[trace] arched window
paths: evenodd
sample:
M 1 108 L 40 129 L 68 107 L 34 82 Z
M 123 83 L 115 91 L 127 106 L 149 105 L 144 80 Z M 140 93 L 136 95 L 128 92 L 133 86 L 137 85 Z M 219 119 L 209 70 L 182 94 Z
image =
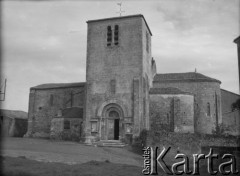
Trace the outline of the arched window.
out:
M 117 45 L 118 45 L 119 35 L 119 26 L 117 25 L 115 25 L 114 30 L 114 44 Z
M 111 46 L 112 38 L 112 31 L 111 26 L 108 26 L 107 29 L 107 46 Z
M 210 111 L 211 113 L 210 107 L 210 103 L 207 103 L 207 115 L 210 116 Z

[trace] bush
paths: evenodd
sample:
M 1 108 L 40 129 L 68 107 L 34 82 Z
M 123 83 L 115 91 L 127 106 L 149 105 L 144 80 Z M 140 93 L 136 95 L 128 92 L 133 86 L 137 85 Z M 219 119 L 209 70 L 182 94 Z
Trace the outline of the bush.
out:
M 133 152 L 140 154 L 142 154 L 142 152 L 143 146 L 144 148 L 147 144 L 148 137 L 149 131 L 148 131 L 144 129 L 144 130 L 141 131 L 139 136 L 134 138 L 132 146 Z

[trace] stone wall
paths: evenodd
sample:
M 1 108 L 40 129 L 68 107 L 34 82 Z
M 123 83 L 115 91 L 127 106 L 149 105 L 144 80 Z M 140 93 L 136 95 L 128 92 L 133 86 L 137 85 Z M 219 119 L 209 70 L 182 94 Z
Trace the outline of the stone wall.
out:
M 51 120 L 51 126 L 50 139 L 59 140 L 64 140 L 79 141 L 81 140 L 83 131 L 82 126 L 82 119 L 78 118 L 72 118 L 56 117 Z
M 170 82 L 162 82 L 164 83 L 154 82 L 152 87 L 157 88 L 161 88 L 174 87 L 186 92 L 192 93 L 194 96 L 194 124 L 195 132 L 202 133 L 212 134 L 214 130 L 215 131 L 216 131 L 216 127 L 220 125 L 222 122 L 221 101 L 220 84 L 216 82 L 204 82 L 184 81 L 174 81 Z M 208 102 L 210 105 L 210 115 L 207 114 L 207 110 Z M 217 105 L 216 107 L 216 103 L 217 101 Z M 215 124 L 217 123 L 218 125 Z
M 221 98 L 222 105 L 223 123 L 223 133 L 234 135 L 240 135 L 240 111 L 238 110 L 232 111 L 232 107 L 231 109 L 232 104 L 236 102 L 239 98 L 240 100 L 240 95 L 234 93 L 221 89 L 221 94 L 222 100 Z
M 39 137 L 49 137 L 50 132 L 51 120 L 57 115 L 59 111 L 68 107 L 83 107 L 84 110 L 85 102 L 85 86 L 83 85 L 78 87 L 74 87 L 68 86 L 70 87 L 54 88 L 49 88 L 43 89 L 31 88 L 29 98 L 29 107 L 28 128 L 28 132 L 26 136 Z
M 166 129 L 167 131 L 171 131 L 183 133 L 189 132 L 192 133 L 194 132 L 194 99 L 192 95 L 186 95 L 156 94 L 150 94 L 150 114 L 151 130 L 156 131 L 160 130 L 162 128 Z
M 141 129 L 146 128 L 149 123 L 147 122 L 148 116 L 147 114 L 143 115 L 143 109 L 148 111 L 147 102 L 143 108 L 143 99 L 148 97 L 148 90 L 143 95 L 143 87 L 148 84 L 143 85 L 143 77 L 148 76 L 148 83 L 151 78 L 150 71 L 151 67 L 151 48 L 147 55 L 143 55 L 143 37 L 145 43 L 146 33 L 148 29 L 141 27 L 146 25 L 141 15 L 130 18 L 119 18 L 112 20 L 111 19 L 105 20 L 97 20 L 88 22 L 87 58 L 87 89 L 86 112 L 86 134 L 89 136 L 93 135 L 97 137 L 101 135 L 100 131 L 91 133 L 91 123 L 96 120 L 99 127 L 98 130 L 102 129 L 101 119 L 103 114 L 98 114 L 99 109 L 103 109 L 103 105 L 107 106 L 109 102 L 119 102 L 118 106 L 124 111 L 127 110 L 124 114 L 123 120 L 128 119 L 133 123 L 133 135 L 135 136 L 139 135 Z M 115 24 L 119 26 L 119 41 L 117 46 L 113 42 L 109 47 L 107 44 L 107 30 L 110 25 L 113 31 Z M 144 66 L 145 71 L 143 71 L 143 60 L 149 64 Z M 114 91 L 112 91 L 112 81 L 114 81 Z M 124 132 L 122 138 L 125 135 Z
M 177 153 L 183 153 L 188 156 L 189 156 L 190 160 L 190 163 L 192 163 L 192 155 L 195 154 L 199 154 L 203 152 L 202 147 L 210 146 L 221 147 L 240 147 L 239 138 L 231 136 L 226 137 L 224 136 L 205 134 L 187 133 L 183 133 L 167 132 L 163 130 L 158 130 L 160 131 L 149 132 L 147 136 L 147 140 L 145 146 L 149 146 L 154 148 L 158 146 L 161 152 L 164 146 L 166 148 L 171 147 L 170 151 L 168 153 L 164 159 L 167 163 L 176 163 L 176 159 L 173 157 L 175 157 Z

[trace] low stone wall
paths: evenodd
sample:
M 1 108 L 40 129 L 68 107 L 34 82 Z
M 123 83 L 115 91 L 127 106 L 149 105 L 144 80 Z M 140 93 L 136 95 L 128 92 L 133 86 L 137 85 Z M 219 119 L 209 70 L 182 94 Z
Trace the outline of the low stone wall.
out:
M 152 148 L 158 147 L 161 152 L 164 146 L 166 148 L 171 147 L 171 148 L 166 157 L 166 159 L 170 162 L 176 162 L 175 157 L 177 153 L 183 153 L 191 158 L 193 154 L 198 154 L 202 153 L 202 147 L 205 146 L 226 147 L 239 147 L 240 145 L 239 138 L 238 138 L 234 136 L 223 136 L 204 134 L 206 135 L 200 134 L 182 133 L 178 133 L 170 132 L 162 130 L 163 131 L 152 132 L 148 132 L 147 135 L 145 143 L 146 148 L 147 147 L 154 147 Z
M 222 127 L 221 125 L 224 134 L 227 134 L 236 136 L 240 136 L 240 111 L 236 110 L 236 111 L 231 112 L 227 114 L 224 114 L 223 117 L 223 122 Z

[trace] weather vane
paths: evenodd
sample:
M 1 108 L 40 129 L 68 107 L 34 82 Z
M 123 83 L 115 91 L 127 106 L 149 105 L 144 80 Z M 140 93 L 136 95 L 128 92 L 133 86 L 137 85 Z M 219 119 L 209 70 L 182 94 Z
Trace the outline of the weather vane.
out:
M 116 4 L 119 5 L 119 9 L 120 7 L 119 12 L 116 13 L 119 13 L 120 17 L 122 13 L 126 11 L 122 11 L 122 7 L 121 9 L 122 5 L 122 2 Z

